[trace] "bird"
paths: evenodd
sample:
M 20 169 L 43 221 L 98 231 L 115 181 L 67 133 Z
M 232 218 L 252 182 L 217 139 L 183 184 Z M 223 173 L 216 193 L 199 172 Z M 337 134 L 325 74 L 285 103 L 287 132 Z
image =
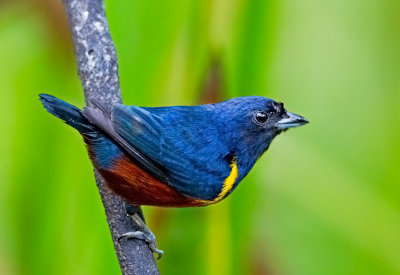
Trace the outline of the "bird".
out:
M 108 187 L 130 205 L 136 206 L 145 205 L 164 207 L 192 207 L 205 206 L 217 203 L 226 198 L 248 174 L 256 162 L 268 149 L 274 138 L 290 128 L 296 127 L 309 123 L 304 117 L 287 111 L 283 103 L 261 96 L 236 97 L 219 103 L 189 106 L 141 107 L 133 105 L 129 106 L 121 104 L 108 105 L 98 100 L 92 100 L 90 105 L 80 109 L 62 100 L 48 94 L 39 94 L 40 99 L 46 110 L 77 130 L 82 135 L 93 165 L 104 179 Z M 157 248 L 154 235 L 147 227 L 139 213 L 129 213 L 134 221 L 139 224 L 140 230 L 126 233 L 123 237 L 144 239 L 153 251 L 161 256 L 163 252 Z

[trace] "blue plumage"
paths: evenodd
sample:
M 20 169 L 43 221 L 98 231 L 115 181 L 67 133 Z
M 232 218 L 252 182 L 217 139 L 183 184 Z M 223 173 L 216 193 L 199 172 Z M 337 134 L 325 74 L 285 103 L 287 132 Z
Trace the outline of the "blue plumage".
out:
M 230 174 L 229 162 L 225 158 L 230 154 L 231 146 L 226 141 L 221 125 L 215 119 L 216 113 L 210 105 L 187 107 L 189 106 L 156 108 L 141 108 L 134 106 L 115 105 L 112 112 L 112 120 L 114 128 L 124 139 L 164 168 L 168 176 L 168 183 L 180 192 L 189 196 L 206 200 L 210 200 L 214 198 L 220 193 L 224 179 Z
M 268 148 L 272 140 L 280 133 L 290 127 L 298 126 L 308 122 L 303 117 L 287 112 L 282 104 L 270 99 L 256 96 L 231 99 L 220 103 L 195 106 L 149 107 L 126 106 L 119 103 L 107 109 L 98 102 L 94 102 L 95 107 L 85 107 L 82 113 L 71 105 L 48 95 L 41 95 L 41 99 L 47 110 L 66 121 L 70 125 L 78 129 L 85 137 L 90 139 L 90 150 L 98 169 L 110 170 L 115 169 L 114 165 L 127 153 L 131 159 L 159 180 L 184 196 L 204 201 L 211 201 L 231 193 L 237 185 L 249 172 L 257 160 Z M 226 182 L 229 176 L 229 187 Z

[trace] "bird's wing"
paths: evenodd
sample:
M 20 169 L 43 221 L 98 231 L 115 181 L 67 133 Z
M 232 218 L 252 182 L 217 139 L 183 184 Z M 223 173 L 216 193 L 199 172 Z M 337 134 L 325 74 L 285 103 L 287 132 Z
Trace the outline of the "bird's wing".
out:
M 168 179 L 164 171 L 148 157 L 133 146 L 117 133 L 114 128 L 111 119 L 111 109 L 100 102 L 96 101 L 93 101 L 93 107 L 84 107 L 82 113 L 89 121 L 97 126 L 102 130 L 113 140 L 119 145 L 136 161 L 145 169 L 148 171 L 158 179 L 167 183 Z
M 220 140 L 218 131 L 223 131 L 205 114 L 197 107 L 175 107 L 143 108 L 135 106 L 127 106 L 118 104 L 113 106 L 111 118 L 113 129 L 129 144 L 147 156 L 164 169 L 169 179 L 168 183 L 182 193 L 189 196 L 204 199 L 213 199 L 220 193 L 224 179 L 230 174 L 229 162 L 223 158 L 229 154 L 229 150 Z

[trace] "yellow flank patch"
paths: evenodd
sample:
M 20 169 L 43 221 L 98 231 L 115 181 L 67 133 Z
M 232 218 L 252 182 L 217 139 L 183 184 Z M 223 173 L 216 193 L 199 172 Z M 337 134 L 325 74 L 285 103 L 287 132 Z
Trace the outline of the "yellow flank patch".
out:
M 224 180 L 221 192 L 219 194 L 214 200 L 208 201 L 204 200 L 202 201 L 205 205 L 212 204 L 216 203 L 222 200 L 233 187 L 234 184 L 238 176 L 237 158 L 235 157 L 234 157 L 230 165 L 231 169 L 230 175 Z

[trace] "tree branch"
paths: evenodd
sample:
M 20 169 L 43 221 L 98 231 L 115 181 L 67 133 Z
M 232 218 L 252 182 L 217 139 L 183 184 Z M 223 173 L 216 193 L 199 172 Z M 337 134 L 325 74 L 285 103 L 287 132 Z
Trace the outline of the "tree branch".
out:
M 102 0 L 63 0 L 66 10 L 72 35 L 79 73 L 79 76 L 83 86 L 86 103 L 89 107 L 93 99 L 100 100 L 110 105 L 122 102 L 119 81 L 118 66 L 117 57 L 114 45 L 110 35 L 104 9 L 104 4 Z M 140 274 L 159 274 L 154 258 L 147 244 L 140 240 L 135 239 L 118 241 L 119 236 L 127 232 L 136 230 L 137 228 L 125 212 L 123 202 L 108 189 L 100 175 L 95 171 L 96 183 L 101 196 L 107 218 L 115 249 L 123 275 Z

